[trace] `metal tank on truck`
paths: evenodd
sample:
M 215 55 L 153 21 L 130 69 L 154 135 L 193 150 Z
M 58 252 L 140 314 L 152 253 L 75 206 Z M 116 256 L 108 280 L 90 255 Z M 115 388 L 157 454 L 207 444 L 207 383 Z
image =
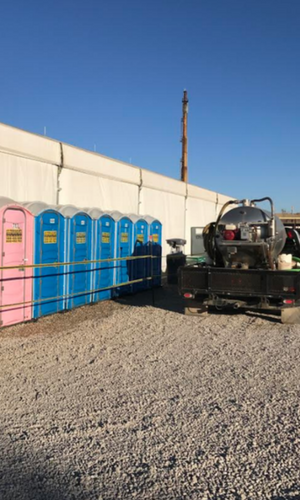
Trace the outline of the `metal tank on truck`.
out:
M 286 232 L 283 224 L 279 218 L 275 216 L 273 203 L 271 198 L 267 197 L 256 200 L 233 200 L 224 205 L 215 224 L 209 224 L 204 230 L 204 243 L 208 254 L 213 261 L 215 265 L 218 264 L 227 268 L 254 269 L 262 268 L 275 270 L 277 263 L 277 259 L 284 247 L 286 239 Z M 271 208 L 270 212 L 256 206 L 255 203 L 269 201 Z M 241 205 L 226 212 L 226 209 L 233 204 Z
M 223 206 L 215 222 L 208 224 L 203 231 L 203 240 L 206 253 L 205 262 L 187 265 L 180 268 L 179 277 L 179 291 L 185 299 L 185 314 L 199 314 L 213 307 L 220 311 L 228 308 L 250 310 L 261 310 L 276 313 L 280 312 L 282 323 L 300 323 L 300 258 L 293 253 L 294 246 L 285 245 L 287 236 L 285 227 L 279 218 L 275 214 L 272 198 L 266 197 L 261 199 L 245 200 L 231 200 Z M 268 202 L 270 206 L 270 211 L 256 205 L 261 202 Z

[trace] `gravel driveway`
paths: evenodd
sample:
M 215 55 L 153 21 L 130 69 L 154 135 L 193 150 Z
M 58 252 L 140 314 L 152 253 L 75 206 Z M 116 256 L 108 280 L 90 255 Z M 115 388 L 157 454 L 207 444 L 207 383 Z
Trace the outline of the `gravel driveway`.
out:
M 200 318 L 185 316 L 181 313 L 181 301 L 172 290 L 161 290 L 156 293 L 155 307 L 151 305 L 151 292 L 124 299 L 122 303 L 106 302 L 40 320 L 36 323 L 15 326 L 0 332 L 0 365 L 1 387 L 0 412 L 0 500 L 133 499 L 233 499 L 300 500 L 300 326 L 283 325 L 274 317 L 268 319 L 255 315 L 204 315 Z

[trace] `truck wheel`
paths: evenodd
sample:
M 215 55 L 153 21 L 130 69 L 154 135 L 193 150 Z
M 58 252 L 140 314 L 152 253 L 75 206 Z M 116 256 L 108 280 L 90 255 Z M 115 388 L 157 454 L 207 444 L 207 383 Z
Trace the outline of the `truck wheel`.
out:
M 290 308 L 286 308 L 281 310 L 281 322 L 284 324 L 300 324 L 300 307 L 292 307 Z

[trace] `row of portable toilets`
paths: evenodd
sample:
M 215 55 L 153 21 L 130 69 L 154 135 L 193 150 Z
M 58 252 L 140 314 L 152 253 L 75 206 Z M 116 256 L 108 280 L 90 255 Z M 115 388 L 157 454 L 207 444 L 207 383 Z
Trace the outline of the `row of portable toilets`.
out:
M 7 198 L 0 198 L 0 215 L 1 219 L 0 232 L 1 255 L 0 304 L 0 326 L 6 326 L 91 303 L 147 289 L 161 284 L 161 266 L 162 226 L 159 221 L 149 216 L 124 215 L 119 212 L 104 212 L 97 208 L 81 210 L 72 205 L 58 206 L 50 206 L 41 202 L 17 203 Z M 53 263 L 63 263 L 54 267 Z M 106 259 L 104 262 L 93 262 Z

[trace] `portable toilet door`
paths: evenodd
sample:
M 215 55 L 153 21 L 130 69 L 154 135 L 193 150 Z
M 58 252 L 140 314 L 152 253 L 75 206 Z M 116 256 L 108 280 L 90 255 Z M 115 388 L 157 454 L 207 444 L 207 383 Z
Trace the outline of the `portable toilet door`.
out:
M 114 272 L 116 264 L 114 260 L 115 256 L 115 240 L 116 222 L 110 213 L 102 212 L 98 209 L 92 209 L 88 212 L 94 220 L 95 227 L 94 234 L 94 259 L 98 261 L 95 265 L 94 279 L 93 286 L 94 292 L 93 297 L 93 301 L 108 300 L 112 298 L 114 281 Z M 100 262 L 104 260 L 107 262 Z
M 32 268 L 25 268 L 24 265 L 32 266 L 33 258 L 33 227 L 34 219 L 31 213 L 24 207 L 6 198 L 0 198 L 0 242 L 1 246 L 0 261 L 1 265 L 0 276 L 0 326 L 7 326 L 32 319 Z M 6 267 L 12 267 L 12 269 L 3 269 Z
M 148 223 L 145 219 L 138 215 L 130 214 L 129 216 L 132 221 L 134 226 L 133 237 L 133 255 L 138 258 L 133 260 L 132 264 L 133 268 L 133 280 L 144 280 L 133 284 L 133 293 L 145 290 L 149 287 L 149 282 L 148 278 L 150 277 L 150 268 L 149 270 L 150 259 L 143 256 L 148 255 L 148 240 L 149 236 L 148 233 Z
M 92 268 L 91 264 L 92 256 L 92 221 L 90 216 L 86 212 L 78 210 L 69 218 L 68 251 L 68 262 L 80 262 L 80 264 L 73 264 L 69 266 L 68 285 L 68 298 L 66 302 L 67 309 L 81 306 L 91 302 L 92 286 Z
M 151 264 L 151 273 L 153 273 L 152 286 L 161 286 L 162 264 L 162 225 L 160 221 L 150 216 L 146 216 L 145 218 L 149 225 L 149 240 L 150 254 L 152 255 Z
M 66 260 L 65 233 L 65 217 L 53 207 L 41 202 L 33 202 L 24 204 L 29 211 L 35 216 L 34 231 L 34 248 L 33 252 L 34 260 L 34 264 L 42 264 L 42 267 L 34 269 L 33 276 L 33 297 L 34 301 L 33 310 L 33 317 L 36 318 L 58 312 L 64 310 L 65 294 L 64 286 L 65 278 L 65 265 L 53 266 L 50 264 L 59 263 L 63 264 Z
M 114 296 L 120 296 L 126 294 L 132 293 L 132 285 L 123 285 L 133 279 L 133 275 L 132 260 L 128 259 L 133 255 L 133 224 L 130 218 L 124 215 L 118 213 L 112 212 L 111 215 L 116 221 L 116 236 L 115 241 L 116 249 L 115 254 L 117 259 L 124 258 L 127 260 L 116 260 L 115 267 L 115 289 Z
M 100 259 L 109 261 L 105 262 L 101 262 L 100 265 L 99 281 L 96 287 L 98 290 L 103 288 L 107 290 L 100 291 L 97 295 L 97 300 L 107 300 L 112 298 L 114 281 L 114 272 L 116 264 L 116 260 L 108 260 L 115 258 L 115 242 L 116 222 L 111 214 L 104 213 L 98 221 L 99 229 Z
M 95 302 L 100 299 L 96 299 L 96 294 L 95 290 L 96 290 L 97 275 L 99 272 L 99 267 L 100 263 L 94 261 L 98 261 L 100 258 L 98 228 L 98 221 L 103 212 L 98 208 L 84 208 L 83 210 L 91 217 L 92 229 L 91 257 L 91 259 L 93 262 L 91 265 L 91 278 L 90 282 L 92 291 L 90 301 Z

